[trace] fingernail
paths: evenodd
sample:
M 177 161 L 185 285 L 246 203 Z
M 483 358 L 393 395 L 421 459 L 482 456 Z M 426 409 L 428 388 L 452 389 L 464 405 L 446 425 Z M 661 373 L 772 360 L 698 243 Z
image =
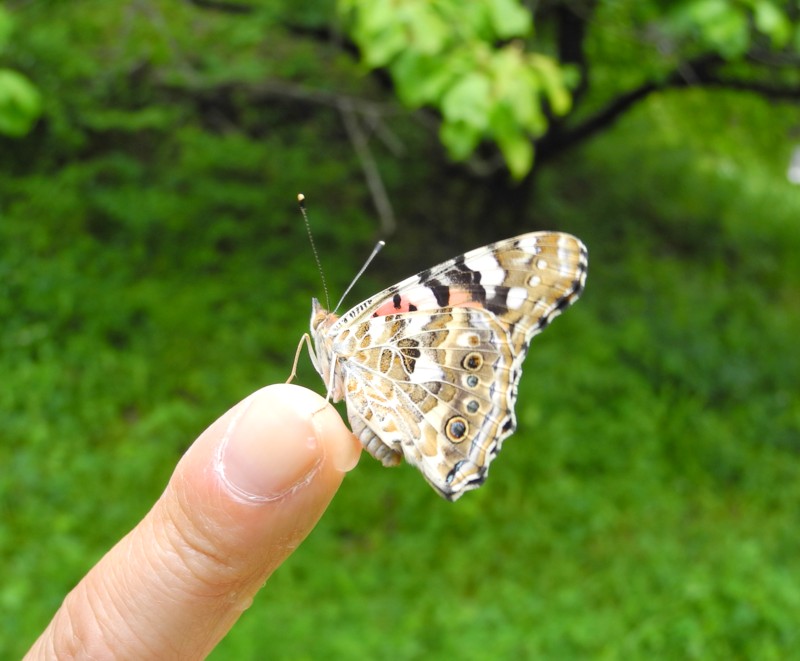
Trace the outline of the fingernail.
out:
M 236 412 L 220 445 L 217 464 L 218 472 L 231 491 L 240 497 L 252 501 L 268 501 L 280 498 L 308 483 L 321 466 L 324 452 L 318 441 L 316 426 L 306 411 L 295 410 L 289 405 L 277 410 L 270 407 L 254 405 L 257 395 L 241 404 L 241 410 Z

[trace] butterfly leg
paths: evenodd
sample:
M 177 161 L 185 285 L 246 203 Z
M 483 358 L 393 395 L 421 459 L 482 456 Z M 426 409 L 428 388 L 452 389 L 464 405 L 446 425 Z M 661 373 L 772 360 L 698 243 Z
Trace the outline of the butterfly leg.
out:
M 335 369 L 336 357 L 334 354 L 331 358 L 331 362 L 329 371 L 330 377 L 327 384 L 326 401 L 328 402 L 332 401 L 333 395 L 333 391 L 336 375 Z M 339 401 L 338 399 L 334 401 Z
M 317 370 L 319 371 L 315 352 L 311 342 L 309 334 L 305 333 L 301 338 L 298 345 L 294 359 L 291 373 L 286 382 L 288 384 L 292 382 L 296 376 L 296 372 L 304 341 L 307 346 L 312 363 Z

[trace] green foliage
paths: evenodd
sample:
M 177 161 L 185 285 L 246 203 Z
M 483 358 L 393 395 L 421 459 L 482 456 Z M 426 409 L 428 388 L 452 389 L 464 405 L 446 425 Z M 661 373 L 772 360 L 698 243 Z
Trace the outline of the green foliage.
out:
M 512 175 L 518 178 L 529 172 L 533 162 L 533 146 L 530 139 L 544 135 L 549 123 L 545 111 L 545 103 L 555 115 L 565 115 L 571 107 L 570 83 L 575 77 L 551 56 L 526 51 L 521 40 L 533 33 L 532 15 L 514 0 L 490 0 L 465 4 L 454 0 L 432 3 L 421 0 L 406 0 L 402 3 L 342 0 L 340 7 L 350 26 L 350 33 L 360 49 L 365 65 L 371 68 L 384 67 L 391 73 L 400 99 L 411 108 L 429 105 L 441 111 L 442 121 L 439 136 L 453 159 L 462 161 L 471 155 L 483 139 L 497 142 Z
M 786 48 L 795 34 L 800 35 L 800 25 L 792 26 L 785 3 L 777 3 L 770 0 L 687 0 L 676 5 L 672 11 L 669 24 L 682 38 L 692 40 L 695 44 L 719 53 L 728 59 L 741 58 L 751 47 L 753 41 L 761 35 L 768 37 L 772 46 L 777 49 Z
M 17 71 L 4 68 L 0 68 L 0 134 L 17 137 L 25 135 L 31 128 L 41 112 L 41 97 L 36 87 L 22 74 Z M 13 28 L 11 17 L 5 9 L 0 6 L 0 54 L 6 46 L 10 38 Z
M 691 71 L 687 61 L 694 57 L 719 55 L 732 63 L 765 60 L 768 53 L 790 62 L 800 52 L 800 24 L 785 4 L 764 0 L 685 0 L 665 6 L 659 2 L 601 2 L 577 11 L 572 5 L 538 8 L 534 15 L 514 0 L 461 3 L 454 0 L 432 3 L 421 0 L 385 1 L 340 0 L 339 6 L 349 32 L 359 48 L 365 67 L 385 69 L 391 76 L 398 97 L 410 108 L 429 107 L 441 114 L 439 137 L 454 160 L 468 160 L 483 141 L 496 143 L 511 174 L 518 179 L 529 173 L 534 161 L 534 143 L 574 111 L 579 117 L 587 111 L 575 106 L 572 91 L 581 81 L 591 93 L 581 101 L 589 110 L 600 106 L 605 96 L 630 92 L 634 85 L 662 83 L 678 71 Z M 564 14 L 580 14 L 585 21 L 586 44 L 582 35 L 571 35 L 561 22 Z M 559 61 L 554 53 L 572 50 L 569 63 Z M 563 44 L 571 39 L 581 43 L 578 47 Z M 533 36 L 534 20 L 540 33 Z
M 7 69 L 0 69 L 0 133 L 11 136 L 22 136 L 28 132 L 39 115 L 41 108 L 41 101 L 38 91 L 27 78 L 15 71 Z

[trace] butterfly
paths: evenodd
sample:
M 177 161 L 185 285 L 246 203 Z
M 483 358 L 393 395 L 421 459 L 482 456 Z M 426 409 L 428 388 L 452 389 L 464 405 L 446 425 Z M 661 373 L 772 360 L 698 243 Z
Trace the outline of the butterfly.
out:
M 335 403 L 344 399 L 352 431 L 371 455 L 387 466 L 399 465 L 402 458 L 418 468 L 437 493 L 451 501 L 484 484 L 490 464 L 516 426 L 514 409 L 522 366 L 531 340 L 579 297 L 584 288 L 588 264 L 588 250 L 578 238 L 561 232 L 533 232 L 487 245 L 417 274 L 365 300 L 340 316 L 323 308 L 317 299 L 313 299 L 310 331 L 314 348 L 305 335 L 312 362 L 328 388 L 328 395 Z

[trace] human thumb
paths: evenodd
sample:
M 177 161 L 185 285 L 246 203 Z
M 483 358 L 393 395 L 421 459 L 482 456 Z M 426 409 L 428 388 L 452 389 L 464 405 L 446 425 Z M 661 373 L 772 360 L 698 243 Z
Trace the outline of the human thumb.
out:
M 205 657 L 236 621 L 269 576 L 308 534 L 328 505 L 346 473 L 356 465 L 361 449 L 334 409 L 315 393 L 296 386 L 278 385 L 258 391 L 223 415 L 198 438 L 178 465 L 166 489 L 144 520 L 109 552 L 72 591 L 26 658 L 196 659 Z

